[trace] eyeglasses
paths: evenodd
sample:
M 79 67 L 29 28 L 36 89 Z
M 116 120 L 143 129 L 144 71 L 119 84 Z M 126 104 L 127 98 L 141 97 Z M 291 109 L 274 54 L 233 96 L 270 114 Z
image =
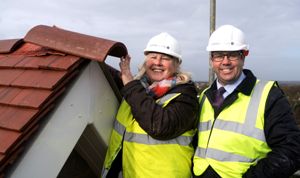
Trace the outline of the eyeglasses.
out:
M 216 62 L 220 62 L 223 61 L 225 56 L 226 56 L 228 60 L 233 61 L 235 61 L 239 59 L 239 57 L 240 57 L 244 54 L 240 51 L 233 51 L 231 52 L 212 52 L 211 55 L 211 59 Z

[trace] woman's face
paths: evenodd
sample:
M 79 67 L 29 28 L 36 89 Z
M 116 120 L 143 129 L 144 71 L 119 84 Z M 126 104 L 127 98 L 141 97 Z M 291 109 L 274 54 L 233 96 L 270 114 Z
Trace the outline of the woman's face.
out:
M 178 66 L 179 65 L 176 59 L 172 58 L 171 56 L 160 53 L 151 52 L 146 55 L 146 61 L 145 65 L 146 69 L 146 73 L 149 78 L 152 82 L 155 82 L 163 80 L 168 78 L 172 76 L 176 73 Z

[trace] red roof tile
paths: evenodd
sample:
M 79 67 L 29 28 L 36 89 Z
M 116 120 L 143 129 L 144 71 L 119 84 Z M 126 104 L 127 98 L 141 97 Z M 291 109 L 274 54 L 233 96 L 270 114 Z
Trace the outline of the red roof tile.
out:
M 10 83 L 10 85 L 20 87 L 29 87 L 45 89 L 51 89 L 66 75 L 67 71 L 62 71 L 42 70 L 24 70 L 24 73 L 23 71 L 21 76 L 20 74 L 15 80 Z M 11 70 L 11 72 L 17 70 L 15 69 L 16 70 Z
M 15 145 L 16 140 L 20 137 L 21 133 L 14 131 L 2 129 L 0 129 L 0 141 L 1 139 L 0 146 L 0 152 L 1 154 L 5 154 L 9 148 L 13 146 L 14 143 Z
M 4 104 L 15 106 L 21 106 L 27 108 L 39 108 L 43 103 L 52 93 L 52 91 L 48 90 L 27 89 L 26 89 L 19 89 L 19 92 L 8 102 Z M 0 103 L 2 103 L 1 100 Z M 14 89 L 13 87 L 12 90 Z
M 38 127 L 44 116 L 54 108 L 56 101 L 66 89 L 67 85 L 79 72 L 84 61 L 93 60 L 104 61 L 107 55 L 120 57 L 127 54 L 127 50 L 124 44 L 118 42 L 90 36 L 68 31 L 54 27 L 38 26 L 30 30 L 27 34 L 24 39 L 8 40 L 0 40 L 0 138 L 0 177 L 4 175 L 5 169 L 7 165 L 12 164 L 23 149 L 25 141 L 31 138 L 31 136 Z
M 19 44 L 22 43 L 22 39 L 10 39 L 8 40 L 2 40 L 0 44 L 0 53 L 8 53 L 12 51 L 13 49 L 14 51 L 14 48 L 18 47 Z
M 77 33 L 69 31 L 54 27 L 48 27 L 43 25 L 39 25 L 31 29 L 25 36 L 24 41 L 29 42 L 60 51 L 77 56 L 80 56 L 89 59 L 97 60 L 101 62 L 105 60 L 106 56 L 109 55 L 117 57 L 123 56 L 127 54 L 127 50 L 124 44 L 110 40 L 105 39 Z
M 7 56 L 2 56 L 2 58 L 0 58 L 0 67 L 3 68 L 8 68 L 13 67 L 21 61 L 23 61 L 21 60 L 25 57 L 20 55 L 16 56 L 9 56 L 5 55 Z
M 23 70 L 17 70 L 5 69 L 1 69 L 0 72 L 0 85 L 10 86 L 11 83 L 19 76 L 25 71 Z
M 12 99 L 13 100 L 21 91 L 21 89 L 19 88 L 12 88 L 7 86 L 5 87 L 0 87 L 0 104 L 4 104 L 9 105 Z
M 29 123 L 31 119 L 33 119 L 38 112 L 40 110 L 36 109 L 24 108 L 20 107 L 16 107 L 0 105 L 0 114 L 1 112 L 0 119 L 0 123 L 1 127 L 11 130 L 21 131 L 25 125 Z

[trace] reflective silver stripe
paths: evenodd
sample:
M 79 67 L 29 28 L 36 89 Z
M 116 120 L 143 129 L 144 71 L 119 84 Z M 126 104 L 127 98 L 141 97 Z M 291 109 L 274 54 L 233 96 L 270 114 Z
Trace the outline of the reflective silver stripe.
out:
M 172 94 L 168 94 L 164 96 L 158 100 L 157 104 L 162 105 L 167 101 L 173 97 L 179 94 L 180 93 L 170 93 Z
M 101 175 L 102 178 L 106 178 L 106 177 L 108 173 L 108 169 L 106 169 L 103 167 Z
M 199 131 L 206 131 L 210 130 L 212 126 L 212 122 L 210 121 L 206 121 L 208 122 L 203 122 L 199 123 L 198 128 Z
M 225 161 L 242 162 L 253 162 L 257 159 L 252 159 L 247 157 L 235 154 L 223 151 L 211 148 L 206 149 L 198 147 L 195 153 L 196 156 L 203 158 L 207 157 L 210 158 L 220 161 Z
M 214 128 L 222 129 L 223 130 L 230 131 L 245 135 L 251 137 L 255 138 L 264 142 L 265 142 L 265 138 L 264 131 L 260 129 L 256 128 L 252 128 L 252 130 L 250 130 L 247 126 L 247 125 L 235 122 L 229 121 L 220 120 L 216 120 L 214 126 Z M 202 122 L 201 125 L 200 123 L 198 129 L 201 131 L 206 131 L 210 130 L 212 126 L 212 122 L 210 121 L 206 122 Z
M 114 128 L 120 135 L 124 135 L 122 134 L 124 133 L 126 129 L 125 126 L 123 126 L 116 118 L 114 121 Z M 165 102 L 172 98 L 173 97 L 179 94 L 180 93 L 171 93 L 173 94 L 168 94 L 161 98 L 158 102 L 158 104 L 163 105 L 164 103 Z
M 126 129 L 125 128 L 116 118 L 114 121 L 114 130 L 116 131 L 121 135 L 123 135 Z
M 139 134 L 130 132 L 126 132 L 124 138 L 125 141 L 132 142 L 149 145 L 167 144 L 176 144 L 184 146 L 188 146 L 192 141 L 192 136 L 180 136 L 176 138 L 169 140 L 159 140 L 155 139 L 148 135 L 144 134 Z
M 192 136 L 180 136 L 176 138 L 169 140 L 164 141 L 160 140 L 157 140 L 148 135 L 144 134 L 140 134 L 136 133 L 126 132 L 124 138 L 126 141 L 139 143 L 151 145 L 160 144 L 177 144 L 185 146 L 189 145 L 192 141 Z M 121 135 L 123 135 L 126 129 L 125 128 L 118 120 L 115 120 L 114 123 L 114 130 L 118 132 Z
M 146 134 L 140 134 L 136 133 L 126 132 L 126 128 L 116 119 L 115 118 L 114 125 L 114 130 L 120 134 L 121 135 L 125 134 L 124 135 L 124 140 L 128 141 L 129 142 L 133 142 L 151 145 L 164 144 L 177 144 L 185 146 L 188 146 L 192 141 L 192 136 L 180 136 L 176 138 L 169 140 L 164 141 L 160 140 L 157 140 Z M 161 98 L 158 102 L 158 104 L 162 105 L 169 100 L 176 96 L 180 94 L 181 93 L 171 93 L 173 94 L 168 94 Z
M 256 123 L 256 120 L 259 108 L 259 105 L 264 88 L 268 82 L 269 81 L 259 81 L 255 86 L 246 114 L 245 123 L 244 122 L 245 129 L 243 129 L 243 134 L 254 137 L 255 138 L 264 142 L 266 141 L 264 131 L 255 127 Z M 248 128 L 248 127 L 252 127 L 253 128 Z
M 222 129 L 223 130 L 230 131 L 238 133 L 251 137 L 255 138 L 264 142 L 265 140 L 264 131 L 260 129 L 254 127 L 250 125 L 238 123 L 236 122 L 220 120 L 216 120 L 214 126 L 214 128 Z
M 202 148 L 198 146 L 195 152 L 195 156 L 202 157 L 200 158 L 205 158 L 206 153 L 206 149 Z

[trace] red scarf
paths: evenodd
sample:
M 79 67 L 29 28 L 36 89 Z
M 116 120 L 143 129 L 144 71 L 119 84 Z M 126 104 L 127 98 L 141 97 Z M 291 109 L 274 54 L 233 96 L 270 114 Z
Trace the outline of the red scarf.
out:
M 171 77 L 158 82 L 153 82 L 150 86 L 149 83 L 149 79 L 148 81 L 147 77 L 143 77 L 140 81 L 145 88 L 147 93 L 154 97 L 155 98 L 159 98 L 163 96 L 166 93 L 173 87 L 176 85 L 176 77 Z

